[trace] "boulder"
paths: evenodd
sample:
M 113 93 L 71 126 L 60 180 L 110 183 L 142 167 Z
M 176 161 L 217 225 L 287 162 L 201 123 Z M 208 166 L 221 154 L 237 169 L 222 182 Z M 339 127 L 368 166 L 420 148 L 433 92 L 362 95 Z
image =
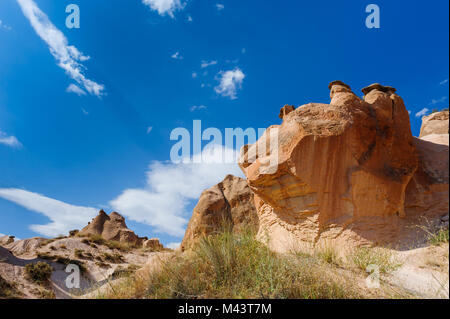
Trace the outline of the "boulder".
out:
M 102 209 L 97 216 L 84 228 L 77 234 L 84 236 L 100 236 L 105 239 L 115 241 L 133 244 L 139 246 L 141 246 L 143 242 L 148 239 L 139 237 L 132 231 L 128 228 L 125 222 L 125 218 L 116 212 L 113 212 L 108 216 Z
M 244 179 L 230 175 L 228 175 L 222 182 L 203 192 L 194 210 L 181 245 L 181 249 L 185 250 L 190 247 L 201 237 L 222 230 L 222 227 L 231 227 L 232 231 L 236 233 L 246 229 L 257 231 L 258 227 L 258 217 L 257 217 L 253 194 Z
M 424 116 L 422 119 L 422 124 L 419 138 L 421 138 L 431 134 L 449 134 L 449 111 L 442 111 L 440 112 L 435 112 L 428 116 Z
M 329 84 L 331 104 L 312 103 L 301 106 L 285 115 L 282 124 L 269 127 L 266 132 L 255 144 L 245 146 L 241 151 L 240 165 L 255 196 L 255 203 L 260 225 L 258 235 L 261 239 L 268 236 L 270 246 L 275 250 L 282 251 L 300 248 L 311 248 L 331 240 L 341 242 L 345 245 L 382 244 L 397 245 L 413 233 L 410 229 L 417 223 L 417 212 L 411 211 L 411 200 L 409 195 L 414 191 L 406 189 L 415 176 L 424 170 L 437 181 L 445 177 L 441 163 L 434 173 L 421 147 L 426 147 L 412 137 L 408 112 L 402 99 L 393 87 L 374 84 L 362 90 L 365 95 L 363 100 L 353 93 L 350 86 L 340 81 L 335 81 Z M 420 214 L 431 218 L 441 210 L 431 211 L 419 209 Z M 275 143 L 268 140 L 268 136 L 276 136 Z M 268 152 L 257 152 L 267 147 Z

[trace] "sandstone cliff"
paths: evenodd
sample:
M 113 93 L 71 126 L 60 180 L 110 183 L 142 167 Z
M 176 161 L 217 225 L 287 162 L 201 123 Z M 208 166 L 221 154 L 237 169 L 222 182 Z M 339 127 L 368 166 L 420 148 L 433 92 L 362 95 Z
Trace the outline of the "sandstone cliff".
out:
M 312 247 L 330 240 L 338 241 L 344 245 L 377 244 L 399 245 L 404 241 L 414 240 L 419 234 L 413 229 L 423 217 L 433 219 L 448 212 L 448 182 L 448 144 L 437 144 L 430 141 L 413 138 L 410 127 L 409 116 L 403 101 L 394 88 L 375 84 L 363 89 L 364 99 L 357 97 L 348 85 L 337 80 L 329 85 L 331 104 L 310 103 L 296 109 L 286 105 L 280 113 L 282 124 L 269 127 L 263 137 L 254 144 L 243 147 L 240 162 L 241 167 L 247 177 L 249 186 L 255 195 L 255 202 L 259 219 L 259 236 L 269 235 L 271 248 L 281 251 L 306 247 Z M 258 155 L 258 150 L 266 147 L 270 150 Z M 436 153 L 442 159 L 440 164 L 436 164 Z M 272 136 L 276 136 L 277 143 L 270 143 Z

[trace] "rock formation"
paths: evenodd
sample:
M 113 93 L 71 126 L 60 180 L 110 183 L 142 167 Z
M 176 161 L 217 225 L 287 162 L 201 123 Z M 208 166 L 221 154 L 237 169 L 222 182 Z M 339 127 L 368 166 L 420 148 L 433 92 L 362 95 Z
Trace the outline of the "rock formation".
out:
M 448 111 L 435 112 L 428 116 L 424 116 L 422 120 L 422 125 L 419 138 L 432 134 L 449 134 L 449 111 Z
M 228 175 L 222 182 L 203 192 L 194 210 L 193 215 L 189 223 L 183 240 L 181 246 L 182 251 L 190 247 L 197 240 L 201 237 L 220 230 L 223 225 L 232 227 L 233 232 L 238 232 L 247 227 L 256 231 L 258 228 L 258 219 L 255 208 L 253 194 L 248 186 L 246 181 L 238 177 Z
M 255 144 L 244 146 L 241 152 L 240 165 L 247 178 L 249 186 L 255 195 L 255 203 L 259 219 L 259 236 L 269 235 L 270 247 L 281 251 L 303 247 L 311 247 L 331 240 L 354 244 L 387 244 L 396 245 L 403 239 L 416 233 L 409 228 L 418 222 L 419 217 L 432 217 L 448 212 L 448 193 L 445 202 L 443 190 L 448 188 L 448 147 L 430 145 L 428 141 L 423 141 L 413 138 L 410 127 L 409 115 L 402 99 L 393 87 L 374 84 L 363 89 L 364 99 L 357 97 L 348 85 L 340 81 L 334 81 L 329 85 L 331 104 L 309 103 L 294 110 L 284 107 L 281 111 L 282 124 L 269 127 L 264 135 Z M 426 148 L 431 148 L 443 158 L 442 164 L 429 164 L 436 163 Z M 422 194 L 422 199 L 414 201 L 414 194 Z M 276 136 L 276 143 L 269 142 L 269 136 Z M 438 204 L 439 199 L 444 201 L 444 205 Z M 447 158 L 447 167 L 445 167 L 445 154 Z
M 146 248 L 150 249 L 154 251 L 160 251 L 164 249 L 163 245 L 160 243 L 159 239 L 155 238 L 153 238 L 148 240 L 147 240 L 143 242 L 143 247 Z
M 424 215 L 426 216 L 441 215 L 441 222 L 448 227 L 449 193 L 449 136 L 448 132 L 449 124 L 449 111 L 437 112 L 423 118 L 420 138 L 415 138 L 414 143 L 418 152 L 419 158 L 419 166 L 417 171 L 407 188 L 406 193 L 406 206 L 409 211 L 418 215 Z
M 127 227 L 124 217 L 117 213 L 113 212 L 108 216 L 102 209 L 97 216 L 84 228 L 79 232 L 79 235 L 83 236 L 90 236 L 94 235 L 99 236 L 107 240 L 111 240 L 120 242 L 129 243 L 140 246 L 149 239 L 145 237 L 143 238 L 137 236 L 134 232 Z

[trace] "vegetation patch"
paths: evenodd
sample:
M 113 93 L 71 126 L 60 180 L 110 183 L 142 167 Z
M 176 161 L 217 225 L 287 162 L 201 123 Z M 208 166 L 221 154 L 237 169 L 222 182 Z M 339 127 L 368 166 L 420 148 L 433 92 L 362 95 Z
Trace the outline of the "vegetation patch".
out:
M 313 264 L 310 258 L 302 258 L 297 255 L 279 255 L 269 250 L 266 246 L 255 239 L 254 233 L 248 231 L 236 236 L 227 230 L 220 233 L 201 239 L 189 254 L 177 255 L 167 261 L 162 261 L 162 266 L 160 270 L 152 272 L 145 276 L 132 275 L 124 282 L 115 286 L 113 291 L 109 292 L 106 298 L 209 298 L 313 298 L 355 298 L 360 297 L 355 288 L 343 281 L 339 282 L 325 271 L 318 260 Z
M 5 279 L 0 276 L 0 298 L 12 299 L 19 298 L 20 298 L 21 294 L 16 288 L 15 284 L 7 282 Z
M 105 252 L 105 253 L 100 254 L 103 261 L 109 262 L 117 264 L 122 263 L 124 262 L 123 257 L 123 256 L 117 253 L 110 254 Z
M 51 276 L 53 270 L 52 268 L 48 263 L 44 262 L 39 262 L 35 263 L 31 263 L 26 265 L 25 268 L 25 273 L 27 278 L 31 281 L 40 285 L 47 285 Z
M 387 249 L 381 248 L 374 248 L 362 247 L 357 249 L 351 254 L 350 258 L 354 265 L 358 268 L 364 271 L 367 271 L 368 266 L 373 265 L 377 266 L 381 274 L 385 274 L 394 271 L 400 267 L 401 263 L 395 259 L 392 252 Z
M 445 228 L 441 228 L 436 231 L 437 232 L 431 233 L 430 231 L 429 235 L 428 240 L 430 244 L 437 246 L 445 243 L 449 243 L 449 229 Z

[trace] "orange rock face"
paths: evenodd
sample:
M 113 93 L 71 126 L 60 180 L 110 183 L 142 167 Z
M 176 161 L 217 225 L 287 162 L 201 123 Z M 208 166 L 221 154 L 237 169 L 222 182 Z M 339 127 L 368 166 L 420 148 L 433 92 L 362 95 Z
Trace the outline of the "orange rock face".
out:
M 238 177 L 228 175 L 222 182 L 203 192 L 195 208 L 181 245 L 182 250 L 189 248 L 201 237 L 221 230 L 221 227 L 226 226 L 232 227 L 233 232 L 238 232 L 247 227 L 256 231 L 258 228 L 258 219 L 255 208 L 253 194 L 248 186 L 246 181 Z
M 410 222 L 405 203 L 407 188 L 416 173 L 424 164 L 419 165 L 419 156 L 417 142 L 412 136 L 408 113 L 401 97 L 396 94 L 394 88 L 375 84 L 363 89 L 365 96 L 361 99 L 352 92 L 350 87 L 342 82 L 336 81 L 329 84 L 331 104 L 310 103 L 288 112 L 282 110 L 283 124 L 269 127 L 264 136 L 253 145 L 245 146 L 241 152 L 240 165 L 247 177 L 250 188 L 254 192 L 260 227 L 259 233 L 261 237 L 268 233 L 270 247 L 282 251 L 304 246 L 310 247 L 328 240 L 342 240 L 348 243 L 395 243 L 411 232 L 404 231 Z M 277 136 L 276 143 L 269 143 L 269 137 Z

